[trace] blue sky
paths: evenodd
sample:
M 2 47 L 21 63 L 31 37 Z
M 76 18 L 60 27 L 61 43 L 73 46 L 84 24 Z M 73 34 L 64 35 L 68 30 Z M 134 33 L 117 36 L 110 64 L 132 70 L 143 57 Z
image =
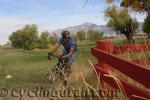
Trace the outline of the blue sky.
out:
M 85 4 L 86 0 L 0 0 L 0 44 L 5 44 L 8 40 L 8 36 L 14 31 L 18 29 L 23 27 L 26 24 L 37 24 L 40 32 L 45 31 L 45 30 L 52 31 L 61 28 L 78 25 L 81 24 L 88 22 L 93 23 L 100 25 L 102 25 L 106 24 L 104 16 L 104 9 L 108 6 L 105 2 L 105 0 L 88 0 L 88 1 L 84 7 L 83 5 Z M 144 17 L 144 15 L 134 15 L 136 14 L 132 15 L 137 18 L 139 21 L 143 21 Z

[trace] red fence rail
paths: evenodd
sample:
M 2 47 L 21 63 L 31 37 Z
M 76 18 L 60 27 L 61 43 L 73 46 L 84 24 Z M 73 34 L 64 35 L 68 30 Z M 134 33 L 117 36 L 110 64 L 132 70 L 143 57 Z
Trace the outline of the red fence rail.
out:
M 97 47 L 91 49 L 92 54 L 97 58 L 98 62 L 98 63 L 95 67 L 97 71 L 97 73 L 100 73 L 101 75 L 100 79 L 101 79 L 105 82 L 112 86 L 114 88 L 118 88 L 118 85 L 117 87 L 116 83 L 112 77 L 108 77 L 107 75 L 111 75 L 108 72 L 108 70 L 111 70 L 113 68 L 123 73 L 129 77 L 140 83 L 144 85 L 145 87 L 150 88 L 150 80 L 146 79 L 150 76 L 150 70 L 145 68 L 142 66 L 126 60 L 118 57 L 111 53 L 115 52 L 114 51 L 114 47 L 115 48 L 110 41 L 97 41 Z M 150 99 L 150 93 L 147 92 L 129 83 L 118 77 L 118 78 L 122 85 L 125 91 L 125 92 L 130 99 L 135 100 L 144 100 L 140 98 L 137 99 L 137 97 L 140 97 Z M 136 97 L 132 96 L 135 95 Z
M 126 94 L 130 99 L 135 97 L 132 96 L 135 95 L 141 97 L 147 98 L 150 99 L 150 94 L 149 93 L 144 91 L 145 90 L 141 90 L 140 88 L 133 86 L 135 85 L 130 84 L 122 79 L 123 78 L 116 77 L 118 78 L 120 82 L 123 87 L 124 90 Z M 101 69 L 97 68 L 97 66 L 95 66 L 95 67 L 97 71 L 97 72 L 101 72 L 98 74 L 102 74 L 100 75 L 101 77 L 100 76 L 101 80 L 102 80 L 113 87 L 113 88 L 117 89 L 118 88 L 118 84 L 116 83 L 116 79 L 115 81 L 112 77 L 105 76 L 110 74 L 108 74 L 108 73 Z M 137 100 L 138 99 L 131 99 L 133 100 Z M 144 99 L 140 99 L 138 100 L 143 100 Z

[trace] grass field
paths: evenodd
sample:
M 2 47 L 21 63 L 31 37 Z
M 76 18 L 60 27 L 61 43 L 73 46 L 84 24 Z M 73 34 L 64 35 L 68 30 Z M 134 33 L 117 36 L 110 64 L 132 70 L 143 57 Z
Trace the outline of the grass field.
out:
M 48 85 L 47 78 L 46 80 L 46 75 L 47 71 L 53 67 L 56 63 L 56 58 L 54 58 L 50 61 L 48 60 L 47 55 L 47 53 L 51 50 L 47 49 L 41 50 L 37 49 L 32 51 L 25 51 L 8 47 L 6 48 L 4 48 L 0 47 L 0 89 L 3 88 L 9 89 L 10 90 L 14 88 L 32 88 L 38 86 L 45 85 L 43 86 Z M 82 73 L 86 82 L 92 86 L 92 87 L 97 88 L 97 78 L 88 60 L 93 61 L 91 62 L 95 63 L 95 57 L 92 56 L 90 52 L 91 48 L 94 47 L 95 47 L 95 43 L 90 43 L 86 44 L 79 44 L 78 47 L 78 55 L 73 66 L 73 75 L 71 83 L 70 83 L 74 88 L 85 87 L 85 84 L 82 77 L 81 73 Z M 49 98 L 31 98 L 27 96 L 26 96 L 21 99 L 23 100 L 49 100 Z M 6 97 L 0 98 L 0 100 L 19 100 L 19 98 L 9 97 L 8 96 Z M 7 79 L 6 77 L 7 75 L 11 75 L 12 77 L 11 79 Z M 71 100 L 69 99 L 71 98 L 67 99 L 67 100 Z M 66 100 L 66 98 L 64 99 L 65 100 Z
M 139 60 L 147 57 L 148 59 L 150 56 L 150 51 L 142 51 L 140 52 L 129 52 L 119 53 L 118 56 L 119 56 L 126 59 L 131 61 L 134 60 Z M 148 39 L 146 38 L 148 37 L 133 37 L 134 39 L 134 43 L 130 43 L 125 40 L 127 39 L 119 39 L 121 40 L 118 39 L 117 41 L 113 41 L 113 45 L 118 46 L 130 45 L 139 44 L 150 45 L 150 40 Z M 144 65 L 144 66 L 149 68 L 150 64 L 150 63 L 146 61 L 142 61 L 138 64 Z
M 42 84 L 45 82 L 45 75 L 49 68 L 50 68 L 55 65 L 56 61 L 56 59 L 54 59 L 51 61 L 50 62 L 47 58 L 47 53 L 49 52 L 48 48 L 47 50 L 40 50 L 26 51 L 10 48 L 0 48 L 0 81 L 0 87 L 14 88 L 15 87 L 31 87 L 35 85 Z M 85 69 L 83 70 L 88 70 L 90 65 L 88 63 L 88 59 L 93 59 L 90 52 L 90 48 L 95 46 L 95 44 L 91 43 L 93 44 L 80 44 L 78 47 L 78 56 L 75 62 L 75 64 L 74 66 L 79 68 L 80 70 Z M 12 78 L 10 79 L 6 79 L 7 74 L 8 75 L 12 75 Z
M 42 50 L 37 49 L 32 51 L 24 51 L 20 49 L 16 49 L 9 47 L 6 48 L 0 47 L 0 88 L 5 88 L 9 89 L 17 87 L 27 87 L 27 88 L 44 84 L 44 85 L 49 83 L 46 82 L 46 72 L 56 64 L 56 58 L 53 58 L 50 62 L 47 58 L 47 53 L 51 50 L 49 49 L 40 49 Z M 93 46 L 94 48 L 96 44 L 94 43 L 80 43 L 78 46 L 78 55 L 73 66 L 73 73 L 75 73 L 75 77 L 71 80 L 73 80 L 73 84 L 71 85 L 78 86 L 85 86 L 84 80 L 82 80 L 81 73 L 85 76 L 85 81 L 89 84 L 95 88 L 97 87 L 97 82 L 96 75 L 95 75 L 91 66 L 89 63 L 89 59 L 94 65 L 96 62 L 95 56 L 94 58 L 91 53 L 91 49 Z M 150 52 L 139 52 L 137 53 L 129 53 L 119 54 L 118 56 L 125 58 L 131 60 L 129 59 L 141 58 L 145 57 L 150 56 Z M 115 45 L 121 44 L 122 46 L 122 41 L 115 41 L 114 44 Z M 12 77 L 11 79 L 7 79 L 6 77 L 7 75 L 11 75 Z M 3 100 L 9 100 L 8 98 L 4 98 Z
M 47 58 L 47 53 L 48 53 L 50 49 L 45 49 L 41 50 L 37 49 L 32 51 L 24 51 L 20 49 L 15 49 L 10 47 L 4 48 L 0 47 L 0 87 L 14 88 L 15 87 L 31 87 L 35 85 L 44 84 L 45 84 L 45 75 L 47 71 L 55 65 L 56 61 L 56 60 L 54 57 L 52 61 L 49 61 Z M 92 56 L 90 51 L 93 46 L 94 48 L 96 44 L 94 43 L 88 43 L 84 44 L 84 43 L 78 45 L 78 55 L 76 60 L 75 61 L 74 65 L 75 73 L 79 73 L 82 72 L 85 74 L 87 74 L 91 69 L 91 67 L 88 61 L 89 60 L 90 60 L 94 63 L 96 63 L 95 57 Z M 119 56 L 130 60 L 137 58 L 149 57 L 150 56 L 150 52 L 138 52 L 136 53 L 129 53 L 119 54 Z M 10 79 L 6 79 L 7 74 L 8 75 L 10 75 L 13 77 Z M 114 45 L 115 44 L 119 44 L 122 42 L 120 41 L 115 41 Z

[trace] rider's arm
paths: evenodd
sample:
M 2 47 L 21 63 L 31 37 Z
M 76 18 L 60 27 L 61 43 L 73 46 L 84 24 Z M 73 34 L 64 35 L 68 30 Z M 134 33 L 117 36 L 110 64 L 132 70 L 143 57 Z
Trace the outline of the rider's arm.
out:
M 60 44 L 56 44 L 54 48 L 54 50 L 53 48 L 51 52 L 52 54 L 55 53 L 60 46 Z
M 76 46 L 75 48 L 75 44 L 71 44 L 71 46 L 69 54 L 66 55 L 67 58 L 69 58 L 74 54 Z
M 53 55 L 53 52 L 54 54 L 63 42 L 63 39 L 61 37 L 58 42 L 56 44 L 54 48 L 54 50 L 53 48 L 51 52 Z
M 74 51 L 71 47 L 69 54 L 66 55 L 67 58 L 69 58 L 73 55 Z

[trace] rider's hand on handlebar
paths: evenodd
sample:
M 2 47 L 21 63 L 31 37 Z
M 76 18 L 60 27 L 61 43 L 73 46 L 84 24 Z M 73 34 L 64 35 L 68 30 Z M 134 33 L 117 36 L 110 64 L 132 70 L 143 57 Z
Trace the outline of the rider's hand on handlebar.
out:
M 65 56 L 60 56 L 60 58 L 65 59 L 69 59 L 67 55 L 63 55 Z

